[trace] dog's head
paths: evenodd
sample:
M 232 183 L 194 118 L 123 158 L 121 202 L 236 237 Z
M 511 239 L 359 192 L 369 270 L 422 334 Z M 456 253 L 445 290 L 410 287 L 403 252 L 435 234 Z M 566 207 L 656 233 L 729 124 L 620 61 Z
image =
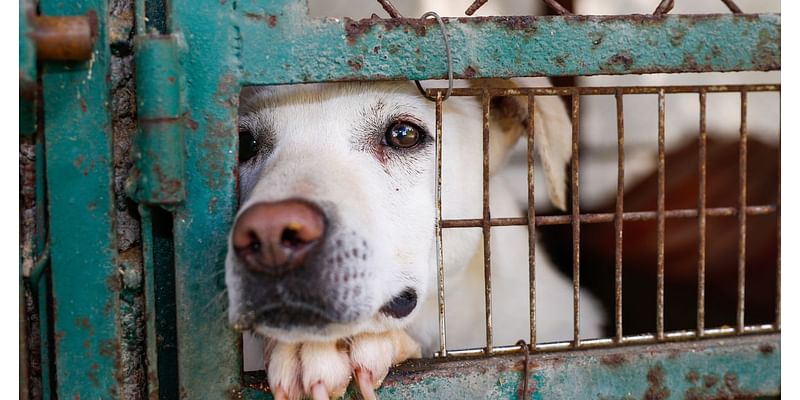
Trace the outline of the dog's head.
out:
M 240 113 L 240 180 L 241 206 L 231 231 L 226 266 L 230 323 L 285 341 L 325 340 L 401 326 L 413 316 L 435 282 L 435 123 L 434 104 L 422 97 L 410 83 L 355 83 L 262 88 L 243 98 Z M 444 125 L 453 138 L 446 141 L 455 157 L 480 163 L 481 112 L 475 100 L 452 98 L 445 103 L 456 112 L 445 113 Z M 468 190 L 480 196 L 480 169 L 445 169 L 445 180 L 478 190 Z M 507 138 L 491 145 L 504 153 L 513 141 Z M 471 235 L 472 248 L 478 245 L 478 236 Z M 458 255 L 468 260 L 471 254 Z

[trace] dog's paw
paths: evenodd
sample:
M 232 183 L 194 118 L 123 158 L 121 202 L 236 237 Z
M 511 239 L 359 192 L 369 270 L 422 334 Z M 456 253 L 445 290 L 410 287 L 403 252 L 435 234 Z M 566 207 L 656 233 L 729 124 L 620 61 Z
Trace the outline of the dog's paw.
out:
M 391 366 L 410 358 L 420 357 L 420 347 L 402 329 L 383 333 L 365 333 L 337 342 L 284 343 L 268 340 L 265 352 L 266 367 L 269 385 L 276 399 L 299 399 L 309 395 L 315 400 L 341 397 L 354 376 L 358 390 L 366 400 L 375 398 L 374 389 L 379 387 Z

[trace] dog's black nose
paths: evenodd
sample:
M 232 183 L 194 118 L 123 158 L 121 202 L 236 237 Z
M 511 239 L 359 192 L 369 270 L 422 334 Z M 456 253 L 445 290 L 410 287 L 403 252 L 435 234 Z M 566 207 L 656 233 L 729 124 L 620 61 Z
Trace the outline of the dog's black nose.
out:
M 240 215 L 233 229 L 232 241 L 235 252 L 246 268 L 254 272 L 262 272 L 274 274 L 280 274 L 301 265 L 304 259 L 321 240 L 324 235 L 326 223 L 323 213 L 316 205 L 300 200 L 285 200 L 287 201 L 254 204 Z

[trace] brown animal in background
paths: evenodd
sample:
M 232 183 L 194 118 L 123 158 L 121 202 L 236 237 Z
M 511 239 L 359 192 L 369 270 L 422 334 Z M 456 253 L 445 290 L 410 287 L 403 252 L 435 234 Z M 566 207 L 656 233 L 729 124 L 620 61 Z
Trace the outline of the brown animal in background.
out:
M 657 232 L 655 220 L 623 222 L 623 331 L 625 335 L 654 332 L 656 317 Z M 666 219 L 664 256 L 665 264 L 665 330 L 695 329 L 697 318 L 698 252 L 699 237 L 697 217 Z M 706 232 L 705 328 L 736 325 L 738 249 L 739 232 L 737 215 L 727 216 L 708 216 Z M 745 321 L 746 325 L 771 323 L 775 321 L 778 238 L 778 214 L 773 212 L 765 215 L 747 215 Z M 581 284 L 601 298 L 608 313 L 607 321 L 614 320 L 614 222 L 595 224 L 582 224 L 580 242 Z M 707 150 L 707 188 L 706 207 L 738 207 L 738 140 L 716 139 L 709 135 Z M 666 156 L 665 210 L 698 209 L 698 141 L 693 141 Z M 752 137 L 748 139 L 747 160 L 747 206 L 777 205 L 779 177 L 779 148 Z M 562 271 L 571 275 L 572 255 L 570 225 L 540 226 L 539 235 L 545 248 Z M 624 211 L 654 211 L 657 207 L 657 171 L 653 172 L 636 184 L 629 185 L 624 196 Z M 615 212 L 615 201 L 612 197 L 604 206 L 593 209 L 581 209 L 582 213 Z M 613 321 L 607 327 L 609 333 L 613 332 Z

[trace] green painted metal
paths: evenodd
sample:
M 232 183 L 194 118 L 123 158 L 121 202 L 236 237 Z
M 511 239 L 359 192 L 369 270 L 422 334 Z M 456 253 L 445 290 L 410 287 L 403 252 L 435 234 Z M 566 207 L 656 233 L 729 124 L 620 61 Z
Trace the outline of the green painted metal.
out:
M 21 86 L 23 83 L 28 85 L 35 84 L 36 78 L 36 51 L 35 44 L 31 35 L 32 31 L 31 20 L 33 13 L 33 6 L 30 0 L 19 0 L 19 75 Z
M 558 76 L 754 70 L 774 70 L 780 68 L 780 15 L 677 15 L 655 16 L 635 15 L 631 16 L 563 16 L 456 18 L 445 19 L 453 58 L 453 71 L 456 78 L 532 76 Z M 433 20 L 423 21 L 412 19 L 313 19 L 306 16 L 303 2 L 262 2 L 240 1 L 235 14 L 216 18 L 214 24 L 236 24 L 239 37 L 242 78 L 246 84 L 274 84 L 342 80 L 379 79 L 443 79 L 447 72 L 439 28 Z
M 138 202 L 148 204 L 176 204 L 185 198 L 184 182 L 184 157 L 183 124 L 180 94 L 180 89 L 182 80 L 178 63 L 178 45 L 176 36 L 152 34 L 137 37 L 136 54 L 137 112 L 139 128 L 134 159 L 136 167 L 131 176 L 130 196 Z
M 240 386 L 241 355 L 240 348 L 241 336 L 229 327 L 226 314 L 227 298 L 224 292 L 224 259 L 227 249 L 227 234 L 237 207 L 236 184 L 237 150 L 237 110 L 240 87 L 238 75 L 240 51 L 235 27 L 229 22 L 235 2 L 206 1 L 201 4 L 190 0 L 168 1 L 169 10 L 167 27 L 170 33 L 182 35 L 185 51 L 181 52 L 180 62 L 186 81 L 183 95 L 186 100 L 186 169 L 191 172 L 186 175 L 186 201 L 177 206 L 174 213 L 175 267 L 179 390 L 182 397 L 189 399 L 216 399 L 234 395 Z
M 520 397 L 531 399 L 680 399 L 749 398 L 757 396 L 776 396 L 780 394 L 780 336 L 775 334 L 724 339 L 712 339 L 694 342 L 639 346 L 628 346 L 610 349 L 541 354 L 531 355 L 529 361 L 529 385 L 527 395 L 521 396 L 524 356 L 520 354 L 481 359 L 411 361 L 399 366 L 388 376 L 378 393 L 380 399 L 516 399 Z M 244 392 L 246 399 L 270 399 L 271 394 L 249 387 Z
M 115 233 L 113 228 L 112 159 L 109 86 L 110 60 L 105 18 L 99 18 L 98 34 L 95 50 L 90 61 L 77 63 L 50 63 L 43 65 L 42 78 L 44 96 L 47 179 L 49 203 L 49 232 L 51 244 L 52 313 L 54 329 L 56 395 L 61 399 L 84 398 L 111 398 L 120 393 L 118 379 L 120 331 L 117 321 L 120 283 L 117 271 Z M 92 9 L 101 17 L 108 14 L 106 2 L 101 0 L 74 2 L 41 0 L 40 11 L 47 15 L 82 15 Z
M 36 131 L 36 82 L 37 78 L 36 63 L 36 54 L 35 44 L 31 35 L 32 29 L 30 20 L 33 13 L 33 8 L 29 0 L 20 0 L 19 7 L 19 77 L 20 93 L 19 97 L 20 101 L 20 134 L 33 135 Z

